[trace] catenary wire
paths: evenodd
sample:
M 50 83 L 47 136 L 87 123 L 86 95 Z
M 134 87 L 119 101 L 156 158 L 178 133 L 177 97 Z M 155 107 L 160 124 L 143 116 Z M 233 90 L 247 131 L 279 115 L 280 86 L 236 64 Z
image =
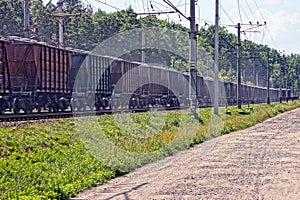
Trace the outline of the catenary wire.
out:
M 242 22 L 243 24 L 240 10 L 240 2 L 241 1 L 237 0 L 238 7 L 238 11 L 241 24 Z

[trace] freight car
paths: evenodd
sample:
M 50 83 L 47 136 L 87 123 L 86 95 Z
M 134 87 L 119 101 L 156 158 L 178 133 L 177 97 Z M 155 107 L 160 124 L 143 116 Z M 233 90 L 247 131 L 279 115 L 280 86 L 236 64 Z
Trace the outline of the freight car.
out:
M 5 113 L 5 109 L 11 107 L 11 105 L 10 94 L 12 93 L 10 85 L 11 85 L 9 77 L 9 70 L 8 66 L 6 49 L 5 47 L 7 46 L 8 42 L 4 40 L 0 40 L 0 114 L 4 114 Z
M 79 50 L 73 50 L 72 65 L 70 87 L 73 88 L 73 97 L 72 103 L 75 110 L 95 109 L 95 111 L 117 109 L 146 109 L 155 106 L 171 107 L 169 108 L 179 107 L 179 98 L 183 98 L 187 97 L 188 88 L 182 83 L 187 82 L 186 77 L 183 73 L 179 73 L 175 70 L 141 64 L 142 63 L 130 62 L 116 58 L 96 55 L 92 53 Z M 178 91 L 178 94 L 173 93 Z
M 66 50 L 51 46 L 31 40 L 14 37 L 11 37 L 7 40 L 1 40 L 1 60 L 0 71 L 2 75 L 0 80 L 1 86 L 1 106 L 0 104 L 1 113 L 3 113 L 7 110 L 11 110 L 15 113 L 20 113 L 21 109 L 25 113 L 31 113 L 35 108 L 39 113 L 44 109 L 50 111 L 66 110 L 70 106 L 71 92 L 70 88 L 68 88 L 67 82 L 71 66 L 71 52 Z
M 112 75 L 110 72 L 110 67 L 112 60 L 107 57 L 101 57 L 94 55 L 89 52 L 84 51 L 80 50 L 72 50 L 72 67 L 70 72 L 69 81 L 69 87 L 72 88 L 72 110 L 84 110 L 87 108 L 94 110 L 106 109 L 110 107 L 110 97 L 112 93 L 111 79 Z
M 72 55 L 74 71 L 77 76 L 77 80 L 73 79 L 76 84 L 72 84 L 73 92 L 73 102 L 80 102 L 73 105 L 79 105 L 79 109 L 92 108 L 95 106 L 96 111 L 105 110 L 110 110 L 118 108 L 125 109 L 147 109 L 152 107 L 177 108 L 187 107 L 189 104 L 188 94 L 189 88 L 189 74 L 183 73 L 170 69 L 134 62 L 129 62 L 121 59 L 101 56 L 88 52 L 77 50 Z M 197 101 L 199 107 L 207 107 L 212 106 L 214 90 L 214 83 L 213 79 L 197 76 Z M 267 102 L 267 87 L 250 86 L 242 84 L 241 88 L 241 98 L 243 104 Z M 236 92 L 237 87 L 235 83 L 223 81 L 219 81 L 219 85 L 224 87 L 219 92 L 219 104 L 224 106 L 227 105 L 234 105 L 237 103 Z M 279 101 L 279 89 L 270 88 L 270 101 Z M 285 88 L 281 91 L 285 95 Z
M 245 85 L 246 84 L 241 84 L 241 98 L 242 104 L 258 103 L 262 103 L 267 102 L 267 88 L 265 87 Z M 237 104 L 237 84 L 235 83 L 220 80 L 219 85 L 224 85 L 225 95 L 220 94 L 221 99 L 220 97 L 219 103 L 222 105 L 233 105 Z M 203 93 L 207 95 L 208 96 L 201 97 L 201 91 L 198 91 L 198 101 L 201 102 L 200 105 L 212 106 L 213 98 L 214 97 L 209 97 L 211 93 L 213 96 L 213 90 L 214 86 L 213 79 L 209 78 L 204 78 L 205 84 L 207 88 L 208 88 L 206 92 Z M 280 100 L 280 89 L 278 88 L 270 88 L 269 91 L 270 91 L 269 95 L 271 103 L 272 102 L 279 102 Z M 287 92 L 286 100 L 291 99 L 295 99 L 296 92 L 294 96 L 291 96 L 290 89 L 282 89 L 281 93 L 285 96 L 286 90 Z M 226 97 L 226 99 L 222 99 L 222 97 Z M 205 86 L 201 87 L 205 89 Z
M 34 110 L 38 112 L 54 112 L 68 110 L 78 111 L 83 110 L 108 111 L 116 109 L 143 110 L 153 107 L 162 107 L 167 109 L 182 108 L 189 106 L 188 94 L 189 90 L 189 73 L 183 73 L 170 69 L 134 62 L 130 62 L 117 58 L 97 55 L 96 53 L 73 49 L 63 49 L 26 39 L 12 37 L 7 40 L 0 40 L 0 111 L 2 115 L 9 110 L 15 113 L 25 112 L 30 113 Z M 199 107 L 205 107 L 212 106 L 213 98 L 214 83 L 212 79 L 197 76 L 197 101 Z M 257 103 L 266 102 L 267 88 L 242 85 L 241 100 L 245 103 L 253 102 Z M 223 105 L 233 105 L 237 103 L 236 94 L 236 83 L 220 81 L 219 85 L 224 85 L 224 90 L 220 90 L 219 103 Z M 280 93 L 279 89 L 270 89 L 270 101 L 279 101 Z M 292 93 L 288 90 L 282 89 L 283 97 Z

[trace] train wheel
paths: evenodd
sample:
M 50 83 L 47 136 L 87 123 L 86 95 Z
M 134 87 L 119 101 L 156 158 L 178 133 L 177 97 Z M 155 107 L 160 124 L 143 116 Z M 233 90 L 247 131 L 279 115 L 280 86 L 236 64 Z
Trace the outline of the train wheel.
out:
M 85 111 L 86 109 L 86 104 L 84 100 L 78 100 L 76 105 L 77 111 Z
M 102 108 L 105 109 L 110 106 L 109 100 L 107 99 L 102 99 Z
M 54 105 L 49 107 L 49 112 L 53 112 L 54 113 L 58 112 L 58 108 Z
M 100 111 L 100 109 L 101 105 L 100 107 L 97 103 L 95 106 L 96 111 Z
M 50 105 L 48 108 L 48 112 L 52 112 L 52 107 Z
M 32 109 L 30 108 L 26 109 L 24 109 L 25 114 L 29 114 L 32 113 Z
M 13 110 L 14 114 L 19 114 L 20 113 L 20 109 L 19 102 L 18 98 L 14 98 L 13 101 Z
M 75 111 L 74 110 L 73 105 L 71 103 L 70 108 L 71 112 Z
M 129 109 L 135 109 L 137 107 L 137 103 L 136 98 L 135 100 L 134 98 L 130 100 L 129 105 Z
M 17 106 L 16 105 L 13 109 L 14 114 L 19 114 L 20 112 L 20 108 Z
M 42 109 L 42 107 L 40 106 L 37 107 L 37 112 L 40 113 L 41 113 Z
M 64 112 L 70 107 L 70 102 L 69 104 L 68 100 L 64 99 L 60 104 L 60 109 L 63 113 Z
M 55 113 L 59 111 L 59 108 L 56 106 L 53 107 L 53 112 L 55 112 Z
M 64 105 L 62 104 L 60 104 L 59 106 L 58 104 L 57 111 L 61 111 L 64 112 L 66 110 Z

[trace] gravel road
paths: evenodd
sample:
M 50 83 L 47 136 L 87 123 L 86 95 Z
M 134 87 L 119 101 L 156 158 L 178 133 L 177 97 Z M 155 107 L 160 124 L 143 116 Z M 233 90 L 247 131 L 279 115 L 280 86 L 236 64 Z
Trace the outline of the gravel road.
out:
M 114 179 L 102 186 L 96 187 L 79 194 L 75 199 L 133 199 L 137 200 L 144 199 L 234 199 L 300 199 L 300 109 L 296 109 L 279 115 L 262 123 L 245 130 L 239 131 L 210 140 L 185 151 L 179 153 L 158 162 L 147 165 L 128 174 Z

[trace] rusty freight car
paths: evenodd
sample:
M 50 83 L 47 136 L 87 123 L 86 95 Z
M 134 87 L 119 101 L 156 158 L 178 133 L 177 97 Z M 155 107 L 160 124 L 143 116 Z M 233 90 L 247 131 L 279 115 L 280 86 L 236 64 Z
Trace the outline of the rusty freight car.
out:
M 12 110 L 16 113 L 20 113 L 21 110 L 25 113 L 31 113 L 35 108 L 39 113 L 43 110 L 52 111 L 64 110 L 70 107 L 71 91 L 67 84 L 69 73 L 71 66 L 71 52 L 67 50 L 58 48 L 31 40 L 14 37 L 10 37 L 7 42 L 2 43 L 2 52 L 4 51 L 6 56 L 0 59 L 5 60 L 5 61 L 2 67 L 2 87 L 9 87 L 5 91 L 5 96 L 9 96 L 5 102 L 6 106 L 2 106 L 1 111 L 3 113 L 8 109 Z M 4 74 L 7 74 L 7 81 L 3 81 Z
M 1 39 L 0 42 L 0 114 L 4 114 L 5 113 L 5 109 L 11 107 L 10 102 L 11 102 L 10 97 L 11 91 L 9 74 L 9 70 L 7 60 L 6 48 L 5 48 L 8 43 L 6 40 Z

